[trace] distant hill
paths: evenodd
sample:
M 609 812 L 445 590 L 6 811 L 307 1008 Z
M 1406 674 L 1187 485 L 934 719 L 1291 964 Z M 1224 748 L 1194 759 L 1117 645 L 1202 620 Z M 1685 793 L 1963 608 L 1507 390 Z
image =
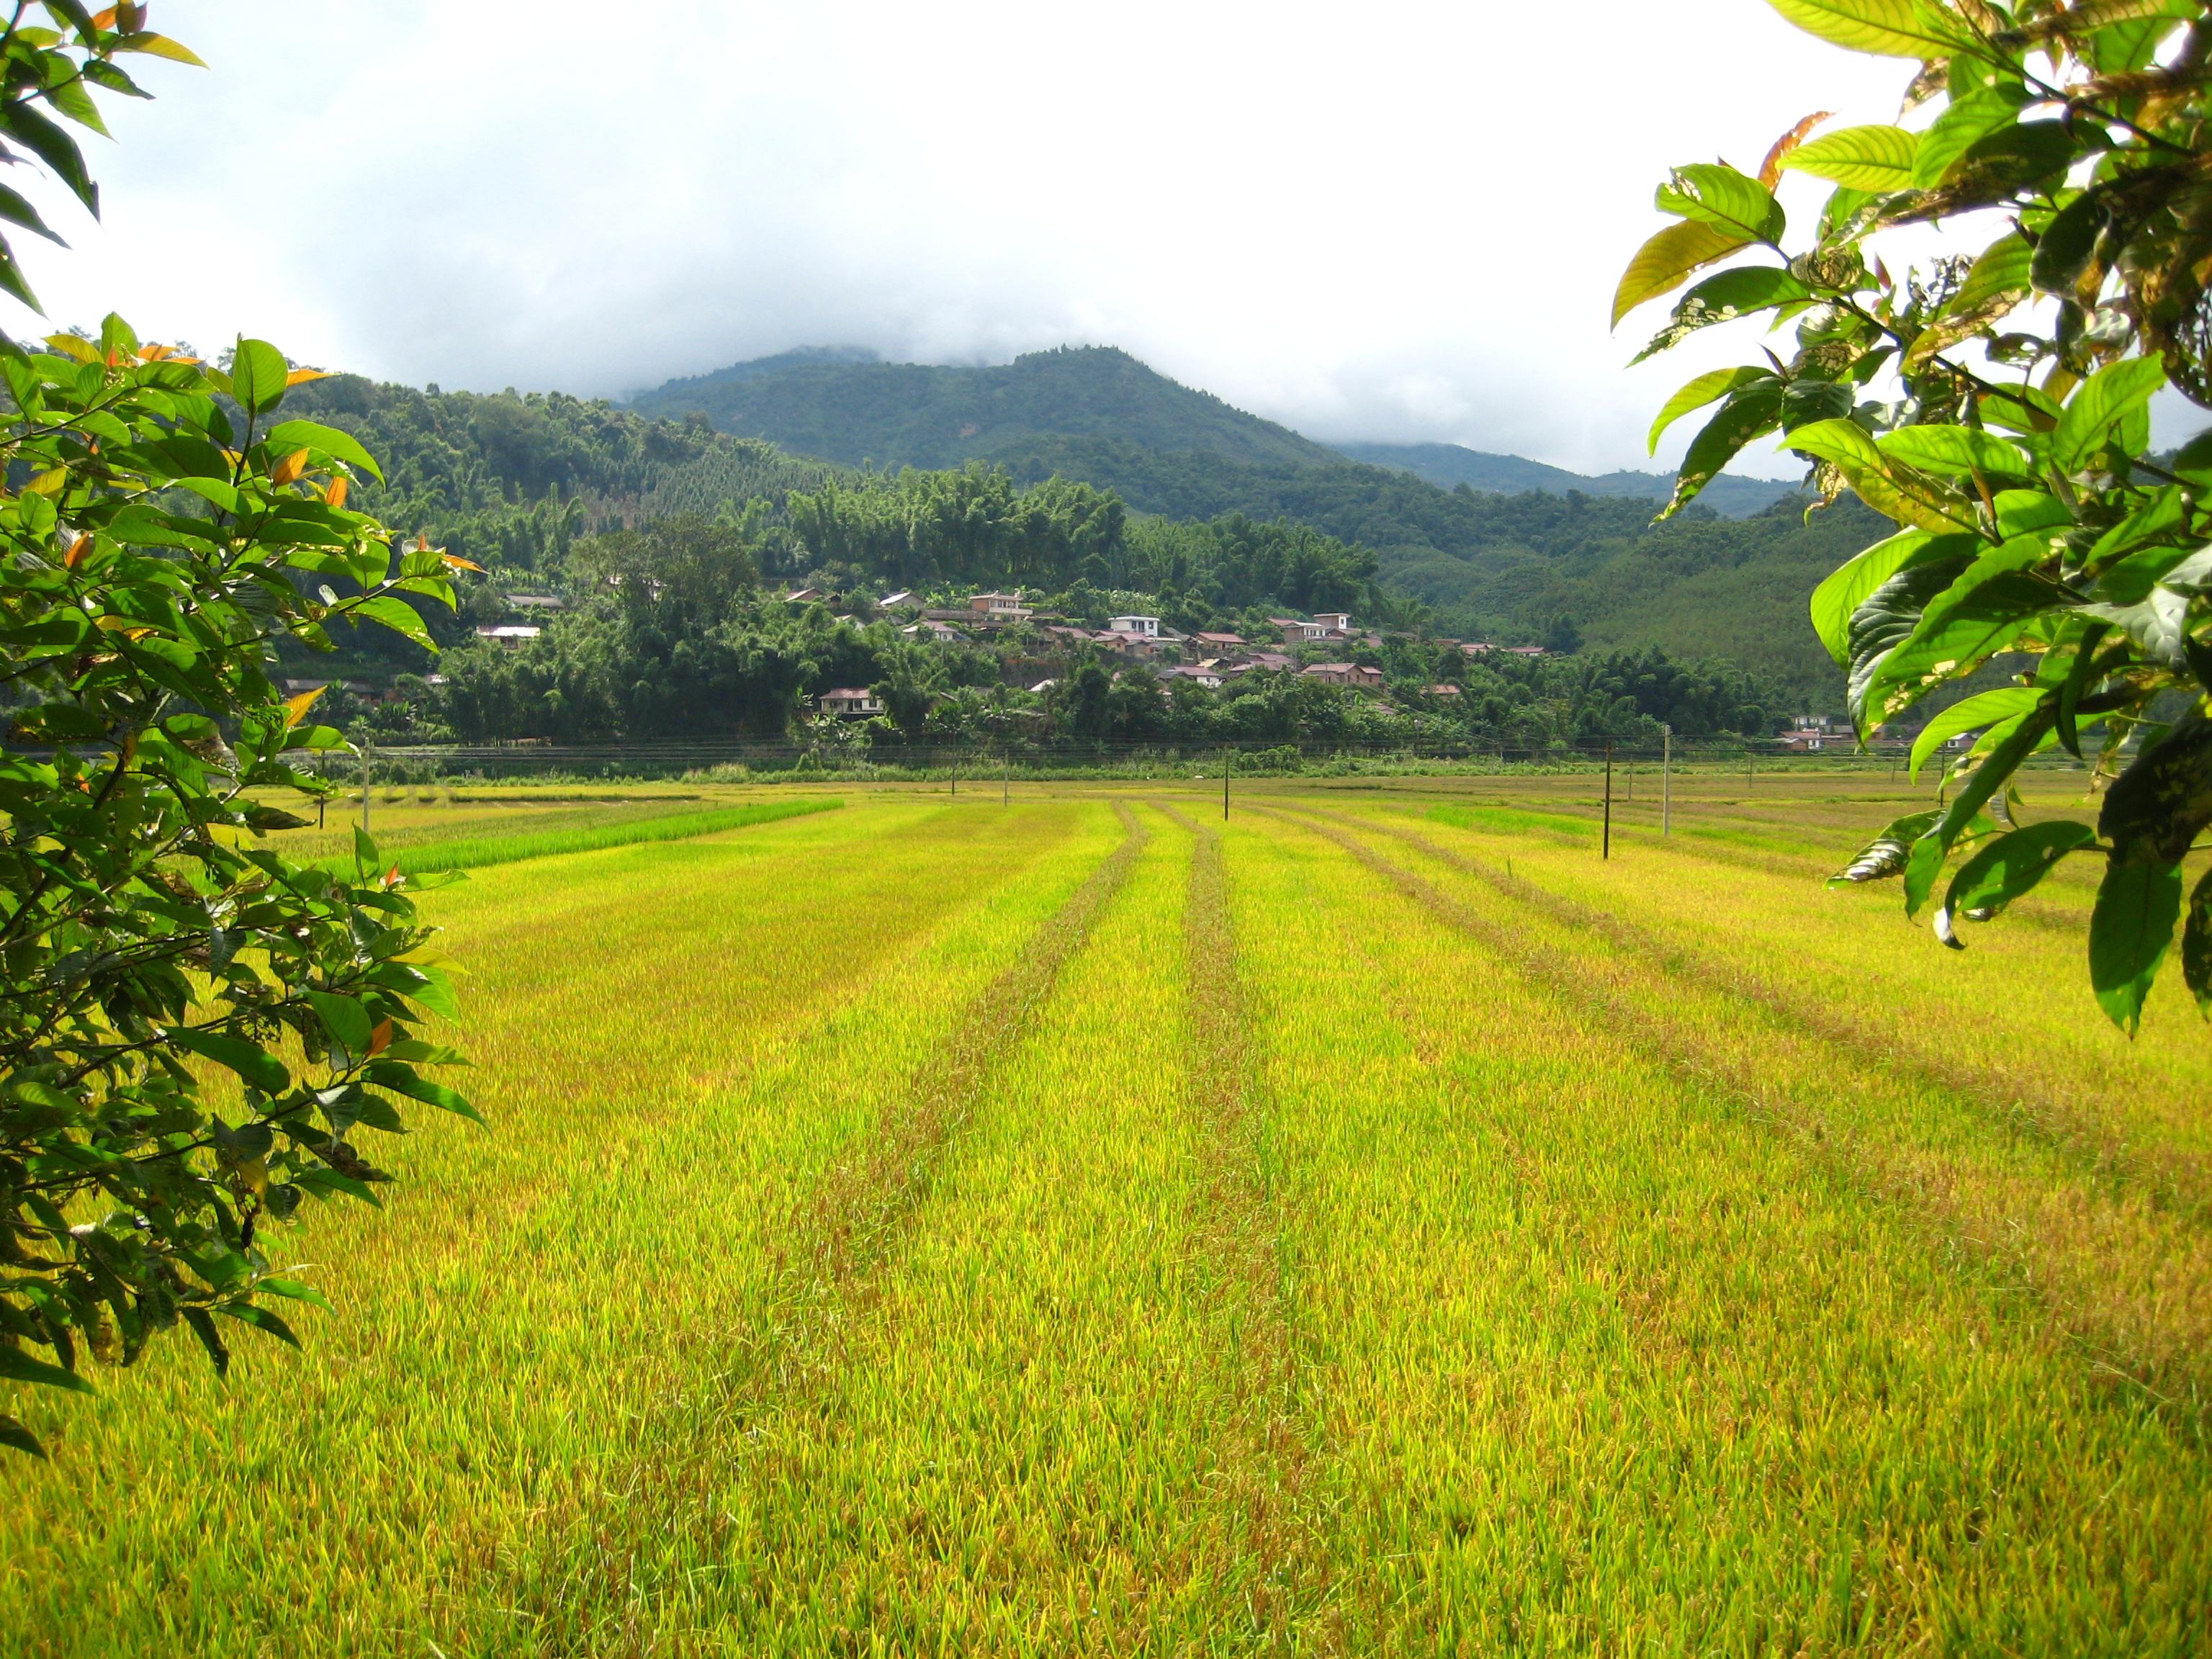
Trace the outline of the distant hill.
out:
M 1516 456 L 1490 453 L 1445 443 L 1395 444 L 1354 442 L 1336 445 L 1341 453 L 1371 465 L 1403 470 L 1447 489 L 1463 483 L 1474 489 L 1510 494 L 1534 490 L 1559 495 L 1573 489 L 1596 496 L 1653 499 L 1662 502 L 1671 496 L 1675 481 L 1674 474 L 1625 471 L 1589 477 Z M 1800 493 L 1796 483 L 1723 475 L 1706 488 L 1698 499 L 1723 517 L 1749 517 Z
M 852 465 L 935 469 L 998 456 L 1041 438 L 1061 435 L 1097 438 L 1239 463 L 1304 465 L 1340 464 L 1343 458 L 1319 444 L 1156 373 L 1125 352 L 1111 348 L 1065 348 L 1026 355 L 1004 366 L 969 367 L 885 363 L 854 349 L 816 349 L 788 353 L 665 384 L 632 399 L 629 407 L 648 417 L 678 418 L 699 411 L 726 433 L 769 439 L 787 450 Z

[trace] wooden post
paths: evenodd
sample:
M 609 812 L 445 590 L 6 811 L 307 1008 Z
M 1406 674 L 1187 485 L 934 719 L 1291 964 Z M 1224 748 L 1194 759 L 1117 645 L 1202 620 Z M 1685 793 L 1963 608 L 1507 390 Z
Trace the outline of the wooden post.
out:
M 362 748 L 362 827 L 364 833 L 369 830 L 371 814 L 371 744 L 365 740 Z
M 1002 751 L 1002 805 L 1010 805 L 1010 781 L 1011 766 L 1010 751 Z
M 1662 730 L 1662 838 L 1669 838 L 1671 835 L 1671 725 L 1664 725 Z
M 951 794 L 957 799 L 957 757 L 956 753 L 951 763 Z
M 1225 823 L 1230 817 L 1231 793 L 1231 772 L 1233 767 L 1234 748 L 1224 747 L 1223 774 L 1223 817 Z
M 1608 739 L 1606 749 L 1606 757 L 1602 857 L 1609 861 L 1610 849 L 1610 828 L 1612 811 L 1613 744 Z

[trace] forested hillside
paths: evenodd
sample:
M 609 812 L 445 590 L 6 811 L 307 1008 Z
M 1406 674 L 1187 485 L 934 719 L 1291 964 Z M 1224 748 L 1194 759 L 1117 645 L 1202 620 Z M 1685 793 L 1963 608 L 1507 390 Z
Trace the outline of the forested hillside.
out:
M 1250 416 L 1205 392 L 1182 386 L 1115 348 L 1066 348 L 1025 355 L 1002 367 L 945 367 L 854 360 L 854 353 L 795 353 L 669 383 L 635 398 L 630 406 L 645 416 L 678 419 L 702 412 L 721 431 L 769 439 L 790 451 L 886 470 L 947 467 L 974 459 L 994 459 L 1048 434 L 1093 437 L 1238 462 L 1297 465 L 1340 464 L 1343 457 L 1283 427 Z
M 1733 521 L 1692 512 L 1653 529 L 1646 500 L 1539 492 L 1507 495 L 1438 488 L 1406 472 L 1339 459 L 1232 460 L 1200 449 L 1161 449 L 1126 439 L 1063 434 L 1011 443 L 995 466 L 933 472 L 903 483 L 717 430 L 702 416 L 672 421 L 560 394 L 440 392 L 341 376 L 297 389 L 301 411 L 356 430 L 386 463 L 389 484 L 366 492 L 374 511 L 499 574 L 497 582 L 474 583 L 462 617 L 432 623 L 449 640 L 506 616 L 500 589 L 561 586 L 569 550 L 580 536 L 685 514 L 734 526 L 763 578 L 916 585 L 943 578 L 1152 593 L 1168 608 L 1205 603 L 1232 611 L 1267 599 L 1291 608 L 1351 604 L 1370 617 L 1405 620 L 1425 605 L 1436 631 L 1504 642 L 1573 642 L 1733 659 L 1757 668 L 1806 707 L 1833 703 L 1838 676 L 1804 622 L 1804 600 L 1818 578 L 1879 532 L 1860 509 L 1840 508 L 1803 526 L 1791 510 Z M 1334 573 L 1327 583 L 1258 590 L 1192 550 L 1210 538 L 1239 538 L 1279 521 L 1303 528 L 1310 567 Z M 1115 535 L 1022 543 L 1014 563 L 978 562 L 976 523 L 1057 513 L 1081 495 L 1110 499 Z M 790 501 L 835 494 L 840 511 L 805 520 Z M 1189 533 L 1146 528 L 1152 519 L 1202 527 Z M 1018 512 L 1009 503 L 1023 485 L 1042 486 Z

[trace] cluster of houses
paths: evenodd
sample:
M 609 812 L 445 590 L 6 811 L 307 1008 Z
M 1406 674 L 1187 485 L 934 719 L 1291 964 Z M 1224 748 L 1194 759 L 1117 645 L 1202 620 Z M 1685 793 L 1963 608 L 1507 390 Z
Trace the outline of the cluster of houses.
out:
M 1298 669 L 1293 652 L 1322 646 L 1382 647 L 1382 635 L 1356 626 L 1349 611 L 1323 611 L 1311 618 L 1270 617 L 1280 640 L 1258 642 L 1232 632 L 1181 633 L 1156 616 L 1133 613 L 1111 617 L 1103 629 L 1086 627 L 1030 606 L 1019 593 L 977 592 L 964 608 L 920 608 L 912 593 L 901 592 L 875 602 L 870 609 L 877 615 L 917 607 L 915 619 L 900 630 L 908 638 L 940 642 L 978 637 L 1020 623 L 1031 623 L 1066 648 L 1085 645 L 1159 666 L 1161 678 L 1218 690 L 1238 676 L 1255 672 L 1295 672 L 1317 681 L 1360 690 L 1381 691 L 1384 676 L 1379 668 L 1348 660 L 1320 661 Z M 822 713 L 860 720 L 883 713 L 881 701 L 860 688 L 836 688 L 817 699 Z M 1544 648 L 1446 641 L 1474 657 L 1498 648 L 1516 655 L 1541 655 Z M 784 596 L 792 604 L 824 603 L 830 598 L 814 588 L 799 588 Z M 1442 684 L 1424 688 L 1432 696 L 1457 697 L 1460 687 Z M 1046 678 L 1029 689 L 1042 694 L 1057 682 Z

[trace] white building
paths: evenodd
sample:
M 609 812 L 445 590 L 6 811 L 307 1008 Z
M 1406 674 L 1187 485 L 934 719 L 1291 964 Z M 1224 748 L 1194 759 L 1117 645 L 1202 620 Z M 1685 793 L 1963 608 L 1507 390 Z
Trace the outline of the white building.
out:
M 1147 638 L 1158 638 L 1161 631 L 1160 619 L 1156 617 L 1129 615 L 1110 617 L 1109 623 L 1109 632 L 1139 635 Z

